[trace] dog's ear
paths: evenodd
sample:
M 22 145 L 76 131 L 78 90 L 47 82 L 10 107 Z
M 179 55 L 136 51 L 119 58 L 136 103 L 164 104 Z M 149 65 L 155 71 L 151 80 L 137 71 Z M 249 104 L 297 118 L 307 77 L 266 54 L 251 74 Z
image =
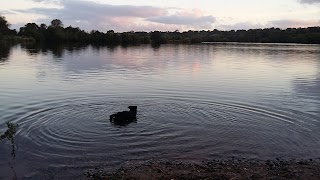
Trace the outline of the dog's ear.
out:
M 131 110 L 137 110 L 137 106 L 129 106 L 127 107 Z

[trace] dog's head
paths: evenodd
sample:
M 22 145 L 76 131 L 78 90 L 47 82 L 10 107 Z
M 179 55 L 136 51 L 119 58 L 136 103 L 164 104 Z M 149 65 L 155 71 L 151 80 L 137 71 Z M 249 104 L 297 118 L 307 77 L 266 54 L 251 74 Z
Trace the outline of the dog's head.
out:
M 136 112 L 137 110 L 137 106 L 129 106 L 127 107 L 131 110 L 130 111 Z

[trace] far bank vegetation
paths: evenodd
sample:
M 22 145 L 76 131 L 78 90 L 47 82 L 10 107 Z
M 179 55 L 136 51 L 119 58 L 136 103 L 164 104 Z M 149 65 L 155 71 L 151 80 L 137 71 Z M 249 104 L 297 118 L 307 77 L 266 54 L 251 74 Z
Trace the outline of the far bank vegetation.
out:
M 159 31 L 145 32 L 141 31 L 137 32 L 132 31 L 126 32 L 117 32 L 110 30 L 106 32 L 102 32 L 98 30 L 93 30 L 89 32 L 83 30 L 78 27 L 69 26 L 65 27 L 62 21 L 58 19 L 55 19 L 51 21 L 50 25 L 43 24 L 29 23 L 26 24 L 17 31 L 10 29 L 10 25 L 4 16 L 0 16 L 0 42 L 62 42 L 71 43 L 75 42 L 84 43 L 98 43 L 110 45 L 117 45 L 121 44 L 126 45 L 151 44 L 182 43 L 187 43 L 192 44 L 206 42 L 233 42 L 268 43 L 291 43 L 314 44 L 320 44 L 320 27 L 296 28 L 289 28 L 285 29 L 275 28 L 240 30 L 221 31 L 216 29 L 212 30 L 192 31 L 192 30 L 181 32 L 177 30 L 172 32 L 168 31 L 163 32 Z

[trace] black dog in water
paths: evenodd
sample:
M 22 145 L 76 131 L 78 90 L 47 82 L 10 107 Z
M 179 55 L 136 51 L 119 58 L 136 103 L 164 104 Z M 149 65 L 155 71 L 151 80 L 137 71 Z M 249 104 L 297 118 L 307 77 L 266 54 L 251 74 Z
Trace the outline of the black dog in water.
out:
M 138 106 L 131 106 L 127 107 L 131 110 L 127 111 L 124 111 L 120 112 L 110 115 L 110 122 L 111 122 L 118 125 L 126 125 L 132 122 L 136 121 L 137 107 Z

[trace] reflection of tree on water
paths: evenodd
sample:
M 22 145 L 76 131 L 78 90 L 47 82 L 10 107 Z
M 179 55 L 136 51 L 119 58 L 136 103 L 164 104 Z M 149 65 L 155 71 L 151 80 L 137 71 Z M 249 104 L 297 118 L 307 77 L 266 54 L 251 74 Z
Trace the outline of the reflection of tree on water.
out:
M 26 50 L 26 52 L 30 55 L 34 55 L 52 53 L 55 58 L 62 58 L 65 52 L 70 53 L 75 53 L 80 52 L 87 48 L 91 46 L 93 50 L 98 51 L 107 49 L 110 52 L 114 52 L 117 47 L 118 46 L 112 46 L 99 43 L 90 43 L 92 44 L 84 43 L 23 43 L 25 44 L 21 44 L 21 47 Z M 120 46 L 124 49 L 126 49 L 132 46 L 132 45 L 123 44 Z M 151 44 L 154 49 L 158 49 L 160 48 L 160 44 Z
M 10 54 L 11 46 L 7 44 L 4 44 L 0 43 L 0 63 L 5 61 L 8 60 Z
M 53 54 L 54 58 L 58 59 L 63 57 L 64 53 L 66 52 L 71 53 L 75 53 L 79 52 L 88 47 L 89 44 L 85 43 L 31 43 L 27 44 L 23 44 L 20 46 L 26 50 L 28 54 L 33 55 L 37 55 L 42 53 L 44 54 L 48 53 L 48 52 Z M 104 47 L 97 44 L 92 44 L 92 48 L 98 50 Z
M 30 55 L 35 55 L 39 54 L 42 50 L 37 44 L 33 43 L 23 43 L 25 44 L 21 44 L 21 47 L 27 50 L 25 51 Z
M 46 52 L 48 51 L 52 52 L 53 56 L 56 58 L 61 58 L 63 56 L 65 49 L 63 44 L 59 44 L 60 43 L 56 44 L 47 44 L 44 46 L 43 47 Z
M 162 44 L 155 43 L 151 43 L 151 47 L 155 50 L 159 49 L 161 45 Z
M 37 55 L 41 53 L 47 54 L 45 53 L 50 52 L 51 52 L 55 58 L 61 58 L 63 55 L 65 49 L 64 45 L 59 43 L 54 44 L 50 44 L 44 43 L 46 44 L 40 43 L 31 43 L 27 44 L 21 44 L 21 47 L 25 49 L 26 49 L 27 53 L 31 55 Z
M 106 50 L 111 53 L 114 52 L 117 47 L 118 46 L 108 45 L 107 45 L 99 43 L 92 43 L 90 44 L 93 50 L 98 53 L 98 52 Z M 83 49 L 85 48 L 87 47 L 83 47 Z

